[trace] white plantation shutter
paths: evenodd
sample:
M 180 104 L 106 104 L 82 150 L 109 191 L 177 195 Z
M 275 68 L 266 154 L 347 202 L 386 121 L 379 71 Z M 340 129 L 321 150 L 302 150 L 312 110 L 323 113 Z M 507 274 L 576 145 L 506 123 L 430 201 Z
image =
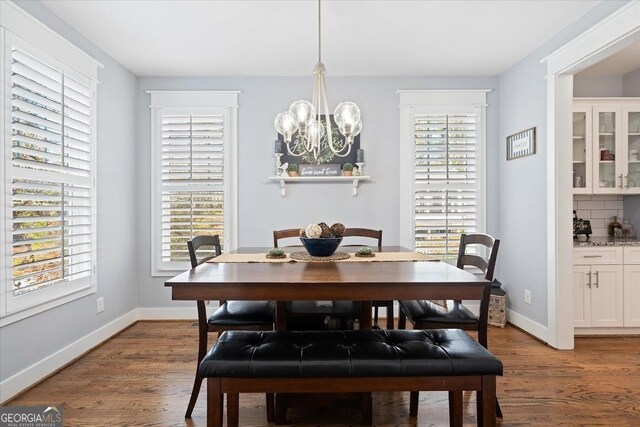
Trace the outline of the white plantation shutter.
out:
M 401 178 L 401 202 L 403 206 L 401 219 L 402 243 L 416 250 L 441 259 L 453 259 L 457 257 L 461 233 L 484 232 L 484 132 L 486 90 L 473 91 L 400 91 L 402 128 L 401 169 L 407 171 Z
M 161 161 L 162 183 L 162 262 L 188 262 L 189 258 L 186 242 L 198 235 L 219 235 L 222 245 L 224 237 L 224 114 L 192 115 L 180 115 L 168 114 L 162 116 L 162 157 Z
M 7 257 L 2 259 L 3 273 L 2 302 L 0 312 L 4 324 L 95 291 L 96 234 L 95 229 L 95 80 L 79 73 L 77 69 L 92 70 L 92 77 L 96 74 L 97 64 L 59 37 L 43 33 L 32 42 L 41 42 L 43 49 L 39 48 L 7 30 L 3 19 L 0 37 L 3 42 L 0 48 L 4 68 L 1 74 L 3 91 L 8 96 L 2 99 L 3 113 L 2 156 L 4 185 L 0 193 L 6 207 L 1 214 L 6 227 L 1 239 Z M 3 11 L 20 21 L 22 13 L 3 6 Z M 73 66 L 53 57 L 53 51 L 61 57 L 79 61 Z M 19 29 L 27 31 L 32 22 L 27 20 Z
M 414 210 L 414 218 L 415 250 L 443 258 L 456 258 L 461 233 L 477 232 L 476 197 L 476 114 L 427 114 L 415 116 Z
M 14 295 L 22 295 L 49 286 L 78 281 L 90 284 L 94 260 L 92 189 L 92 115 L 93 92 L 90 80 L 80 82 L 14 45 L 11 50 L 11 103 L 12 141 L 11 149 L 12 167 L 11 175 L 12 223 L 12 290 Z
M 219 235 L 223 247 L 229 246 L 229 233 L 233 234 L 230 219 L 234 210 L 229 195 L 233 184 L 232 162 L 235 137 L 236 94 L 229 98 L 222 94 L 222 101 L 230 102 L 230 106 L 219 101 L 219 92 L 151 92 L 152 120 L 152 148 L 153 166 L 152 179 L 154 184 L 152 222 L 154 232 L 152 244 L 153 258 L 152 274 L 162 275 L 164 271 L 183 270 L 190 266 L 187 241 L 198 235 Z

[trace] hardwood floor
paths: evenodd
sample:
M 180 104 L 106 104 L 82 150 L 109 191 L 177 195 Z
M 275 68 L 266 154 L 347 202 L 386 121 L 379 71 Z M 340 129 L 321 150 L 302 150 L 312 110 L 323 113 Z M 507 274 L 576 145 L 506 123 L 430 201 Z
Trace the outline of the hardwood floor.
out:
M 12 405 L 64 405 L 65 426 L 205 426 L 206 389 L 204 385 L 191 421 L 183 418 L 191 391 L 197 347 L 197 327 L 186 321 L 139 322 L 45 381 L 8 403 Z M 490 327 L 489 347 L 505 364 L 505 376 L 498 379 L 498 395 L 505 418 L 497 423 L 503 426 L 546 426 L 571 425 L 640 426 L 640 338 L 577 338 L 575 351 L 556 351 L 510 326 L 504 329 Z M 409 393 L 374 393 L 374 422 L 379 426 L 448 426 L 447 393 L 423 392 L 420 396 L 420 407 L 417 419 L 409 417 Z M 359 423 L 359 412 L 352 409 L 326 408 L 310 410 L 295 409 L 289 411 L 289 420 L 296 425 L 314 426 L 327 425 L 351 425 Z M 240 395 L 240 426 L 267 426 L 263 395 Z M 465 425 L 475 425 L 475 394 L 464 393 Z

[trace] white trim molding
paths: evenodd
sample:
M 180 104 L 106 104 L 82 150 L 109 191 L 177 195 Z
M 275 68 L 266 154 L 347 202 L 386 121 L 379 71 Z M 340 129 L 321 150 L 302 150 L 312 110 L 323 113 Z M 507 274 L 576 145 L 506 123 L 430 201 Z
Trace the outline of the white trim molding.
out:
M 238 106 L 239 91 L 146 91 L 150 95 L 151 121 L 151 213 L 151 253 L 152 257 L 151 270 L 152 276 L 171 276 L 178 271 L 183 271 L 190 267 L 188 263 L 162 262 L 161 256 L 162 232 L 161 226 L 162 216 L 161 204 L 163 187 L 162 182 L 162 118 L 164 114 L 175 114 L 188 116 L 195 114 L 210 114 L 223 117 L 223 148 L 224 176 L 221 185 L 211 185 L 207 183 L 195 185 L 193 181 L 188 186 L 171 187 L 177 191 L 215 191 L 224 193 L 224 251 L 237 249 L 238 235 Z
M 572 159 L 571 146 L 560 142 L 571 140 L 572 131 L 573 79 L 574 74 L 640 40 L 640 1 L 633 0 L 540 61 L 547 64 L 547 197 L 548 327 L 547 342 L 552 346 L 559 349 L 572 349 L 574 345 L 573 299 L 571 274 L 572 268 L 572 235 L 571 220 L 572 202 L 571 163 Z
M 548 339 L 549 329 L 546 327 L 514 311 L 510 309 L 506 309 L 506 317 L 508 322 L 517 327 L 532 335 L 542 341 L 548 343 Z
M 0 2 L 0 25 L 26 41 L 34 45 L 39 46 L 45 45 L 48 53 L 63 63 L 74 64 L 74 69 L 94 81 L 98 81 L 97 71 L 97 67 L 104 68 L 103 65 L 81 49 L 74 45 L 11 1 L 4 0 Z
M 400 244 L 405 247 L 415 249 L 414 234 L 414 215 L 413 202 L 415 182 L 414 162 L 415 116 L 421 114 L 431 114 L 466 113 L 475 114 L 477 123 L 476 154 L 477 174 L 476 192 L 480 194 L 477 200 L 476 224 L 478 231 L 484 232 L 486 228 L 486 161 L 485 157 L 486 149 L 486 117 L 487 95 L 492 89 L 472 89 L 468 90 L 399 90 L 400 124 L 400 165 L 399 170 L 403 171 L 400 177 Z

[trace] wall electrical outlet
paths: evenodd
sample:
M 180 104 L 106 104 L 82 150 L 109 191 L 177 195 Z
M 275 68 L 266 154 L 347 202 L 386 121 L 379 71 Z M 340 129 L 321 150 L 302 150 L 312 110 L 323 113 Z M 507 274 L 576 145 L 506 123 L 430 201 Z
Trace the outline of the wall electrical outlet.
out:
M 100 313 L 104 311 L 104 297 L 99 297 L 101 298 L 97 298 L 96 303 L 96 307 L 97 313 Z
M 530 304 L 531 304 L 532 299 L 531 298 L 531 291 L 525 289 L 524 294 L 524 299 L 525 303 Z

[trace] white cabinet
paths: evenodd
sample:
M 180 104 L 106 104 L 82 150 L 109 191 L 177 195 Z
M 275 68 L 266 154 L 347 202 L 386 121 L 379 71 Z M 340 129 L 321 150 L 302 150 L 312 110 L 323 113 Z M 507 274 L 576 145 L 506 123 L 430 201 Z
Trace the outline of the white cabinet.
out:
M 616 327 L 624 325 L 623 295 L 623 269 L 621 265 L 592 265 L 588 266 L 574 266 L 574 313 L 575 327 Z
M 640 98 L 575 98 L 573 118 L 573 180 L 574 194 L 640 194 Z
M 574 327 L 591 327 L 591 294 L 589 284 L 591 281 L 591 266 L 574 266 L 573 275 L 574 316 Z
M 629 327 L 640 327 L 640 247 L 624 247 L 624 326 Z
M 573 258 L 574 262 L 573 278 L 574 314 L 574 327 L 579 328 L 621 328 L 619 329 L 599 329 L 604 333 L 624 333 L 623 327 L 640 327 L 640 245 L 631 247 L 588 247 L 574 248 Z
M 590 194 L 592 191 L 592 154 L 593 151 L 591 142 L 592 136 L 592 124 L 591 107 L 587 106 L 574 106 L 573 119 L 573 190 L 574 194 Z

